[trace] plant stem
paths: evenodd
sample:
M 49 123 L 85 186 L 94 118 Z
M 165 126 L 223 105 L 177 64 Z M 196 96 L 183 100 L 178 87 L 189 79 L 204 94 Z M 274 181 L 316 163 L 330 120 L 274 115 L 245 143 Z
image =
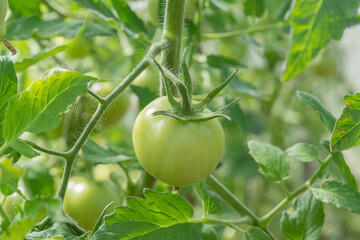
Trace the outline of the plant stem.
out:
M 238 30 L 229 32 L 217 33 L 206 33 L 202 34 L 201 39 L 201 40 L 218 39 L 222 39 L 236 37 L 242 35 L 250 34 L 252 33 L 266 31 L 276 29 L 283 27 L 289 26 L 289 24 L 288 23 L 280 22 L 279 23 L 268 25 L 260 26 L 256 27 L 252 27 L 245 29 Z
M 11 223 L 11 221 L 9 217 L 3 208 L 3 207 L 0 203 L 0 215 L 10 223 Z
M 332 159 L 332 155 L 331 154 L 326 157 L 326 158 L 323 162 L 323 163 L 316 171 L 311 178 L 307 181 L 301 186 L 298 189 L 291 193 L 285 198 L 275 207 L 269 212 L 262 217 L 260 219 L 260 224 L 262 225 L 266 225 L 273 216 L 279 211 L 288 203 L 293 199 L 306 190 L 312 185 L 322 171 L 325 169 Z
M 37 150 L 47 154 L 56 156 L 65 158 L 66 157 L 66 153 L 54 151 L 54 150 L 47 149 L 40 146 L 35 143 L 28 140 L 22 140 L 25 142 L 33 148 Z
M 165 17 L 163 30 L 162 39 L 169 41 L 170 45 L 162 54 L 161 59 L 161 64 L 172 70 L 175 75 L 179 73 L 180 63 L 181 47 L 183 36 L 184 17 L 185 9 L 185 0 L 167 0 L 166 2 Z M 163 85 L 162 81 L 160 81 L 160 95 L 163 96 L 165 95 L 165 89 Z
M 71 172 L 75 157 L 73 159 L 65 161 L 65 166 L 63 174 L 61 181 L 60 186 L 57 192 L 56 196 L 61 198 L 63 201 L 66 191 L 66 190 L 70 176 L 71 176 Z
M 69 151 L 65 153 L 66 155 L 65 159 L 66 159 L 65 169 L 62 178 L 59 189 L 58 188 L 57 196 L 63 199 L 67 188 L 68 182 L 70 177 L 73 164 L 77 155 L 86 141 L 100 119 L 102 115 L 106 110 L 109 105 L 118 97 L 125 88 L 129 86 L 132 81 L 148 66 L 151 59 L 160 53 L 164 49 L 168 46 L 167 41 L 161 41 L 161 42 L 153 44 L 149 51 L 142 61 L 140 62 L 138 66 L 134 68 L 132 72 L 121 82 L 119 86 L 114 89 L 109 95 L 100 102 L 97 109 L 82 133 L 74 145 Z
M 283 179 L 282 181 L 281 179 L 280 183 L 282 188 L 285 195 L 285 196 L 289 197 L 287 196 L 290 196 L 290 194 L 286 185 Z
M 241 215 L 246 215 L 250 217 L 253 221 L 253 225 L 258 226 L 259 220 L 257 216 L 249 209 L 235 196 L 221 183 L 218 180 L 214 175 L 210 175 L 206 180 L 206 184 L 216 193 L 230 206 L 238 213 Z

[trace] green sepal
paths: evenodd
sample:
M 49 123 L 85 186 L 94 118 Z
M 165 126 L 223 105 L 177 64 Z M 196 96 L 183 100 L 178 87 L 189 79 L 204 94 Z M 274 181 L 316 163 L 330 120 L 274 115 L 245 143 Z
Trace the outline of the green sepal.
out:
M 227 111 L 241 99 L 241 97 L 239 97 L 220 109 L 215 112 L 208 113 L 204 113 L 202 112 L 190 115 L 185 115 L 177 113 L 174 109 L 171 109 L 163 111 L 157 111 L 152 114 L 154 116 L 162 115 L 175 118 L 176 120 L 183 121 L 206 121 L 210 120 L 214 118 L 221 117 L 225 118 L 230 121 L 232 120 L 231 117 L 225 114 Z

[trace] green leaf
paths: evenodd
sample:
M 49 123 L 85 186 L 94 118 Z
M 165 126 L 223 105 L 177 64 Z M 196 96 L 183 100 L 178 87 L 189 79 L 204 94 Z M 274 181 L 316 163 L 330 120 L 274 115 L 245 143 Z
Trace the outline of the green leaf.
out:
M 220 197 L 216 194 L 207 189 L 207 188 L 204 182 L 203 181 L 195 185 L 197 192 L 202 200 L 203 200 L 204 208 L 206 212 L 206 213 L 215 214 L 221 211 L 222 207 L 222 203 Z
M 62 201 L 60 198 L 46 197 L 44 198 L 42 198 L 42 200 L 45 204 L 45 207 L 48 214 L 55 222 L 58 222 L 69 223 L 70 221 L 65 215 L 63 211 L 62 210 Z
M 356 179 L 352 173 L 351 170 L 347 164 L 342 153 L 340 152 L 333 152 L 332 155 L 332 157 L 336 164 L 342 177 L 343 181 L 351 186 L 356 190 L 358 189 L 358 185 Z M 330 142 L 328 141 L 323 141 L 322 144 L 326 149 L 330 154 Z
M 66 111 L 68 105 L 73 104 L 79 95 L 83 95 L 87 93 L 89 82 L 97 79 L 83 75 L 73 72 L 65 72 L 58 74 L 53 74 L 47 79 L 34 82 L 28 90 L 16 95 L 10 100 L 3 124 L 4 128 L 4 138 L 7 143 L 9 143 L 17 139 L 20 135 L 26 131 L 37 133 L 54 128 L 59 124 L 60 120 L 59 114 Z
M 248 141 L 248 146 L 250 150 L 249 153 L 255 160 L 258 164 L 260 168 L 260 173 L 267 177 L 270 181 L 277 182 L 281 181 L 288 178 L 290 169 L 289 162 L 284 152 L 279 148 L 270 144 L 254 140 Z
M 17 93 L 17 78 L 14 67 L 12 61 L 5 57 L 1 56 L 0 57 L 0 146 L 4 143 L 3 134 L 3 128 L 2 124 L 8 104 L 9 100 Z
M 130 85 L 131 88 L 134 93 L 138 96 L 140 103 L 140 105 L 141 109 L 145 108 L 147 105 L 158 97 L 158 95 L 147 88 L 137 86 L 133 85 Z
M 245 234 L 246 240 L 271 240 L 270 236 L 261 229 L 257 227 L 251 227 Z
M 253 97 L 257 99 L 264 100 L 265 98 L 260 91 L 259 88 L 248 82 L 244 81 L 241 79 L 237 77 L 235 77 L 233 81 L 230 82 L 230 88 L 241 94 L 246 94 Z
M 255 17 L 260 17 L 264 14 L 266 9 L 265 4 L 265 0 L 245 0 L 244 7 L 244 11 L 246 15 L 257 16 Z
M 40 0 L 33 0 L 29 1 L 19 0 L 10 0 L 9 2 L 9 6 L 13 14 L 17 16 L 30 16 L 41 13 L 40 12 L 40 7 L 39 9 L 40 4 Z
M 319 151 L 317 147 L 313 145 L 304 143 L 298 143 L 294 145 L 286 150 L 287 154 L 290 156 L 294 157 L 301 161 L 306 162 L 310 162 L 316 160 L 318 157 Z
M 337 121 L 331 137 L 331 143 L 330 147 L 332 151 L 341 151 L 356 146 L 360 145 L 360 92 L 355 95 L 349 95 L 345 96 L 345 100 L 346 104 L 341 115 Z
M 292 26 L 292 32 L 290 52 L 287 59 L 286 68 L 283 78 L 284 81 L 290 80 L 304 70 L 307 66 L 329 42 L 331 39 L 340 40 L 346 26 L 346 19 L 357 15 L 357 10 L 359 7 L 359 0 L 320 0 L 316 1 L 302 0 L 296 0 L 293 8 L 291 14 L 289 21 Z
M 116 19 L 115 15 L 112 12 L 112 11 L 103 4 L 103 1 L 95 0 L 74 0 L 75 2 L 88 9 L 92 12 L 105 19 L 106 20 L 112 19 Z
M 47 48 L 43 50 L 35 55 L 31 57 L 24 58 L 22 61 L 15 63 L 15 66 L 16 72 L 20 72 L 31 66 L 36 64 L 41 61 L 47 58 L 63 51 L 71 47 L 73 47 L 82 35 L 87 25 L 87 22 L 85 21 L 82 27 L 74 39 L 69 42 L 65 44 L 61 45 L 48 49 Z
M 16 20 L 7 25 L 6 39 L 10 39 L 24 40 L 32 38 L 47 38 L 57 36 L 61 36 L 65 38 L 74 38 L 82 28 L 84 24 L 83 19 L 77 19 L 69 21 L 65 21 L 59 18 L 44 21 L 37 15 L 29 17 L 24 17 Z M 115 30 L 109 26 L 108 27 L 109 23 L 99 22 L 88 22 L 84 31 L 83 36 L 89 36 L 106 35 L 115 36 L 116 34 Z
M 146 199 L 131 197 L 127 197 L 127 206 L 117 207 L 113 213 L 105 218 L 105 224 L 101 226 L 99 230 L 95 232 L 91 240 L 101 240 L 105 239 L 110 240 L 145 239 L 169 240 L 167 239 L 178 240 L 189 240 L 216 239 L 215 233 L 201 223 L 192 223 L 191 219 L 194 213 L 190 204 L 184 199 L 177 195 L 170 193 L 159 193 L 145 188 L 144 195 Z
M 132 32 L 137 34 L 142 32 L 147 34 L 147 30 L 142 20 L 132 11 L 127 3 L 123 0 L 112 0 L 112 3 L 115 9 L 119 16 L 121 21 L 125 28 L 125 31 Z
M 28 158 L 32 158 L 40 155 L 39 153 L 35 152 L 33 148 L 23 141 L 19 139 L 17 139 L 9 144 L 10 146 L 11 147 L 18 152 Z
M 0 164 L 0 177 L 1 175 L 0 182 L 0 189 L 3 195 L 6 196 L 13 194 L 17 189 L 19 179 L 24 175 L 24 171 L 18 168 L 20 167 L 13 165 L 11 161 L 9 159 L 5 158 L 4 158 Z
M 35 231 L 35 230 L 31 232 L 26 235 L 25 240 L 29 240 L 48 239 L 54 239 L 58 240 L 62 239 L 67 240 L 73 240 L 84 239 L 84 237 L 88 234 L 86 233 L 82 236 L 78 236 L 75 231 L 66 224 L 62 223 L 54 223 L 52 226 L 42 231 Z
M 350 186 L 346 184 L 334 181 L 328 181 L 323 184 L 321 188 L 310 188 L 316 198 L 325 203 L 330 204 L 340 209 L 349 211 L 355 213 L 360 214 L 360 193 Z
M 325 107 L 320 101 L 319 99 L 312 95 L 306 92 L 301 91 L 297 91 L 296 93 L 299 99 L 302 101 L 314 110 L 319 113 L 321 119 L 327 126 L 330 131 L 332 131 L 334 127 L 336 120 L 336 119 Z
M 221 69 L 238 68 L 243 68 L 247 66 L 242 63 L 241 63 L 235 59 L 230 58 L 225 56 L 217 55 L 208 55 L 207 58 L 207 62 L 210 67 Z
M 322 203 L 313 196 L 311 192 L 307 191 L 302 197 L 301 199 L 295 199 L 292 209 L 291 213 L 289 214 L 285 211 L 283 212 L 281 220 L 281 227 L 283 232 L 289 239 L 296 240 L 315 240 L 319 238 L 321 233 L 325 215 L 324 214 L 324 208 Z
M 84 158 L 90 160 L 94 165 L 101 164 L 108 164 L 132 160 L 132 157 L 124 155 L 118 155 L 114 154 L 111 150 L 106 149 L 100 146 L 93 141 L 91 140 L 87 140 L 87 141 L 82 148 L 82 154 Z

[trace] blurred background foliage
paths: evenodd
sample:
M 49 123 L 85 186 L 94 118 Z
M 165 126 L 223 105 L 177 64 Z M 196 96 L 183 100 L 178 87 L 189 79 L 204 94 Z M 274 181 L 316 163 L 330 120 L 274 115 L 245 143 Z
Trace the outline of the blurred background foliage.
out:
M 256 163 L 248 153 L 247 140 L 260 139 L 285 149 L 301 141 L 321 147 L 320 141 L 329 140 L 330 134 L 318 115 L 297 98 L 296 91 L 301 89 L 318 97 L 335 117 L 339 116 L 344 103 L 343 95 L 356 93 L 359 80 L 359 61 L 360 47 L 359 42 L 360 28 L 355 26 L 348 29 L 340 42 L 333 41 L 304 72 L 291 81 L 282 83 L 281 76 L 289 45 L 289 27 L 276 27 L 267 31 L 256 31 L 259 26 L 276 24 L 286 19 L 291 2 L 287 0 L 266 0 L 262 8 L 252 8 L 248 0 L 219 0 L 203 1 L 203 6 L 195 0 L 188 0 L 183 45 L 190 48 L 190 72 L 195 82 L 194 93 L 201 96 L 225 79 L 236 67 L 241 69 L 229 87 L 212 103 L 212 107 L 218 107 L 236 96 L 242 96 L 240 103 L 231 110 L 232 122 L 221 120 L 226 133 L 226 150 L 221 163 L 215 173 L 234 194 L 245 202 L 258 215 L 264 214 L 284 197 L 280 187 L 268 181 L 258 173 Z M 15 0 L 10 2 L 11 12 L 8 16 L 7 37 L 20 53 L 11 58 L 18 63 L 41 52 L 68 43 L 73 40 L 87 19 L 86 29 L 73 46 L 23 70 L 19 75 L 19 92 L 25 89 L 33 82 L 41 78 L 51 68 L 60 67 L 90 75 L 111 83 L 109 89 L 122 80 L 145 54 L 150 44 L 160 39 L 163 2 L 151 1 L 128 1 L 129 6 L 143 22 L 146 33 L 137 34 L 134 24 L 117 25 L 109 16 L 113 15 L 111 0 L 100 1 L 103 5 L 102 11 L 94 10 L 92 4 L 98 1 L 72 0 L 40 0 L 28 1 L 29 7 L 23 9 Z M 136 159 L 132 146 L 131 130 L 137 113 L 152 99 L 158 95 L 158 73 L 150 68 L 146 76 L 136 80 L 131 88 L 110 109 L 91 137 L 98 144 L 106 147 L 115 154 L 124 154 Z M 51 149 L 63 150 L 74 143 L 94 111 L 95 102 L 88 97 L 81 97 L 62 117 L 61 125 L 54 130 L 45 132 L 38 136 L 26 136 Z M 59 183 L 62 171 L 62 161 L 47 155 L 42 155 L 33 159 L 20 158 L 19 165 L 27 171 L 22 179 L 23 193 L 30 197 L 53 194 Z M 136 191 L 127 185 L 128 178 L 135 180 L 144 172 L 136 160 L 116 164 L 95 166 L 82 154 L 76 163 L 73 175 L 82 175 L 112 184 L 121 197 L 129 194 L 136 195 Z M 342 239 L 356 240 L 360 237 L 359 216 L 327 206 L 327 215 L 321 239 L 334 240 Z M 316 168 L 316 162 L 307 164 L 291 161 L 292 174 L 288 181 L 290 189 L 294 189 L 306 180 Z M 360 180 L 360 169 L 357 163 L 359 150 L 355 149 L 343 152 L 356 178 Z M 200 215 L 200 200 L 195 193 L 193 187 L 180 188 L 180 194 L 188 199 Z M 229 228 L 218 227 L 219 239 L 243 239 L 242 235 Z M 211 37 L 210 33 L 221 33 L 241 29 L 251 29 L 252 33 L 225 38 Z M 221 214 L 226 220 L 238 217 L 225 205 Z M 91 88 L 100 94 L 107 94 L 103 83 L 96 83 Z M 271 227 L 277 235 L 281 236 L 278 222 L 280 213 L 274 219 Z M 168 191 L 170 186 L 157 182 L 155 188 L 159 191 Z M 0 50 L 1 55 L 10 55 L 3 46 Z M 327 171 L 338 172 L 336 167 L 332 166 Z M 322 156 L 326 156 L 326 150 L 322 148 Z

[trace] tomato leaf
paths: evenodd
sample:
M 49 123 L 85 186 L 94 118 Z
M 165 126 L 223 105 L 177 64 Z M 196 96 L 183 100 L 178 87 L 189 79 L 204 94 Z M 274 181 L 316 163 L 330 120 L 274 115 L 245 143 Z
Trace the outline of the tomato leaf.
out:
M 55 74 L 44 80 L 40 80 L 33 83 L 29 90 L 28 90 L 16 95 L 10 100 L 3 124 L 4 128 L 4 138 L 7 143 L 10 143 L 18 138 L 23 133 L 26 131 L 37 133 L 54 128 L 59 124 L 60 120 L 59 114 L 66 111 L 68 105 L 73 104 L 79 95 L 83 95 L 87 93 L 89 82 L 95 80 L 95 78 L 83 75 L 73 72 L 63 72 L 65 73 Z
M 104 1 L 90 0 L 74 0 L 75 2 L 84 7 L 88 9 L 92 12 L 105 19 L 105 20 L 114 19 L 118 20 L 117 19 L 110 9 L 106 7 L 106 5 L 102 2 Z
M 90 160 L 94 165 L 101 164 L 108 164 L 132 160 L 132 157 L 124 155 L 117 155 L 115 154 L 111 151 L 100 146 L 93 141 L 89 140 L 87 140 L 87 141 L 82 148 L 82 154 L 84 158 Z
M 325 217 L 323 203 L 315 198 L 310 191 L 307 191 L 302 197 L 301 199 L 295 199 L 290 214 L 285 211 L 283 212 L 281 220 L 281 225 L 283 233 L 290 239 L 309 240 L 317 240 L 320 236 Z
M 331 39 L 340 40 L 346 26 L 346 19 L 356 16 L 359 5 L 359 0 L 344 0 L 340 1 L 336 0 L 322 0 L 316 1 L 300 0 L 296 0 L 293 8 L 291 14 L 289 21 L 292 26 L 292 32 L 290 52 L 287 59 L 286 68 L 283 78 L 284 81 L 290 80 L 304 70 L 307 66 L 329 42 Z
M 9 144 L 11 147 L 19 153 L 23 155 L 28 158 L 32 158 L 40 155 L 40 154 L 34 151 L 34 149 L 23 141 L 19 139 L 17 139 Z
M 355 146 L 360 145 L 360 92 L 355 95 L 349 95 L 345 96 L 345 100 L 346 104 L 341 115 L 337 121 L 331 137 L 331 143 L 330 147 L 332 151 L 341 151 Z
M 111 1 L 115 9 L 119 16 L 121 22 L 124 26 L 126 31 L 131 34 L 133 33 L 137 33 L 137 34 L 142 32 L 147 34 L 147 30 L 142 20 L 137 16 L 135 12 L 132 11 L 128 4 L 128 3 L 123 0 L 113 0 Z
M 265 0 L 245 0 L 244 7 L 244 11 L 246 15 L 257 16 L 255 17 L 260 17 L 264 14 L 266 9 L 265 4 Z
M 17 78 L 14 67 L 12 61 L 5 57 L 1 56 L 0 57 L 0 146 L 4 143 L 3 134 L 3 128 L 2 124 L 5 115 L 9 100 L 17 93 Z
M 0 177 L 1 175 L 0 182 L 0 187 L 1 193 L 5 196 L 11 195 L 12 194 L 17 190 L 18 184 L 19 179 L 24 175 L 24 171 L 20 169 L 16 166 L 12 164 L 13 163 L 9 160 L 10 159 L 4 158 L 0 164 Z
M 9 2 L 9 6 L 12 12 L 15 16 L 30 16 L 41 13 L 40 12 L 40 0 L 25 1 L 21 0 L 10 0 Z
M 27 234 L 25 239 L 27 240 L 48 239 L 57 239 L 76 240 L 85 239 L 85 238 L 88 233 L 86 233 L 82 236 L 78 236 L 75 231 L 66 224 L 62 223 L 54 223 L 52 226 L 42 231 L 35 231 L 35 230 Z
M 336 119 L 326 108 L 320 101 L 319 99 L 312 95 L 306 92 L 301 91 L 297 91 L 296 93 L 298 98 L 314 110 L 319 113 L 321 119 L 327 126 L 330 131 L 332 131 L 334 127 L 336 120 Z
M 211 214 L 215 214 L 221 211 L 222 207 L 222 203 L 220 197 L 216 194 L 207 189 L 207 188 L 204 182 L 203 181 L 195 185 L 197 192 L 202 200 L 203 200 L 204 208 L 206 212 Z
M 131 88 L 134 93 L 138 96 L 140 103 L 140 105 L 141 109 L 145 108 L 148 104 L 157 98 L 157 94 L 153 92 L 147 88 L 137 86 L 133 85 L 130 85 Z
M 144 195 L 146 199 L 131 197 L 127 197 L 127 206 L 117 207 L 113 213 L 105 218 L 105 222 L 90 240 L 99 240 L 105 239 L 110 240 L 125 239 L 151 239 L 166 240 L 170 239 L 175 240 L 183 240 L 216 239 L 216 234 L 211 226 L 205 226 L 201 223 L 195 223 L 190 221 L 194 213 L 192 207 L 186 200 L 179 196 L 169 192 L 165 193 L 159 193 L 145 188 Z
M 251 227 L 245 234 L 246 240 L 271 240 L 270 236 L 261 229 L 257 227 Z
M 337 166 L 344 181 L 351 186 L 356 190 L 358 189 L 358 185 L 356 179 L 352 173 L 350 168 L 347 164 L 342 153 L 340 152 L 333 152 L 332 155 L 333 159 Z M 330 151 L 330 145 L 329 141 L 326 141 L 322 142 L 322 144 L 326 149 L 329 153 Z
M 311 188 L 312 192 L 316 198 L 325 203 L 330 204 L 340 209 L 349 211 L 355 213 L 360 214 L 360 193 L 350 186 L 346 184 L 334 181 L 328 181 L 323 184 L 321 188 Z
M 248 141 L 248 146 L 250 150 L 249 153 L 255 160 L 258 164 L 260 168 L 260 172 L 271 181 L 276 182 L 286 179 L 289 175 L 290 167 L 289 162 L 284 152 L 279 148 L 270 144 L 254 140 Z
M 319 151 L 317 147 L 313 145 L 304 143 L 298 143 L 294 145 L 286 150 L 287 154 L 290 156 L 294 157 L 299 160 L 305 162 L 310 162 L 316 160 L 318 157 Z
M 16 72 L 20 72 L 31 66 L 36 64 L 41 61 L 47 58 L 63 51 L 75 45 L 75 44 L 82 35 L 87 25 L 86 20 L 74 39 L 65 44 L 59 45 L 49 49 L 47 48 L 41 51 L 35 55 L 30 57 L 24 58 L 22 61 L 15 63 L 15 66 Z
M 33 16 L 20 18 L 12 22 L 10 22 L 7 26 L 6 36 L 7 40 L 16 39 L 24 40 L 32 38 L 47 38 L 57 36 L 61 36 L 65 38 L 74 38 L 78 33 L 81 29 L 84 23 L 83 19 L 77 19 L 69 21 L 65 21 L 59 18 L 44 21 L 37 15 Z M 103 21 L 97 22 L 88 22 L 84 31 L 83 36 L 87 36 L 106 35 L 115 36 L 116 34 L 111 24 L 107 23 Z

